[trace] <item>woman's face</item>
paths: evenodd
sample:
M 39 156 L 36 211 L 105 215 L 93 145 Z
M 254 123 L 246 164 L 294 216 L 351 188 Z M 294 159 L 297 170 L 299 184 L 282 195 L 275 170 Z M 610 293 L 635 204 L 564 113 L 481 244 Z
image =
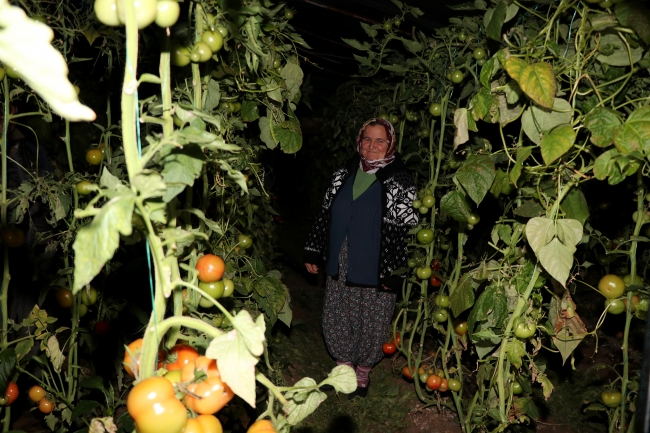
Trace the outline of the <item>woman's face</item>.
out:
M 388 141 L 385 129 L 383 126 L 379 125 L 372 126 L 368 125 L 364 130 L 362 137 L 361 153 L 366 160 L 370 161 L 382 159 L 386 155 L 388 147 Z

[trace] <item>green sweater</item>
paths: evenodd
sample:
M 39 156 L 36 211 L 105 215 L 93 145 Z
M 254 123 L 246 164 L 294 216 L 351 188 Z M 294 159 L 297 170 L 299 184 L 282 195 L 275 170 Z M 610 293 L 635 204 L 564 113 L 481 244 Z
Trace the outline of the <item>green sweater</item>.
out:
M 355 179 L 353 186 L 353 200 L 355 200 L 368 189 L 368 188 L 376 179 L 376 175 L 373 173 L 365 173 L 360 167 L 357 171 Z

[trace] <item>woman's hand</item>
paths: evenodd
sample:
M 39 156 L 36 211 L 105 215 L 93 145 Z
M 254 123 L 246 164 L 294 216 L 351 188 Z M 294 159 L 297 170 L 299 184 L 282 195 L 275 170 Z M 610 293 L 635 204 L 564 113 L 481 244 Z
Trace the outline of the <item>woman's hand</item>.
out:
M 318 266 L 314 264 L 311 264 L 305 263 L 305 266 L 308 272 L 313 274 L 317 274 L 318 272 Z

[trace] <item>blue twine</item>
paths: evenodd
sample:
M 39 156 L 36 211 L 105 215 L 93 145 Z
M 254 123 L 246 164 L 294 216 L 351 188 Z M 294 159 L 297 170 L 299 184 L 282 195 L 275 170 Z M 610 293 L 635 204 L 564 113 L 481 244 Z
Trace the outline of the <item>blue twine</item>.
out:
M 569 44 L 571 39 L 572 26 L 577 13 L 577 10 L 575 10 L 571 21 L 568 33 L 567 39 L 567 43 L 565 51 L 563 55 L 563 57 L 565 57 L 568 51 Z

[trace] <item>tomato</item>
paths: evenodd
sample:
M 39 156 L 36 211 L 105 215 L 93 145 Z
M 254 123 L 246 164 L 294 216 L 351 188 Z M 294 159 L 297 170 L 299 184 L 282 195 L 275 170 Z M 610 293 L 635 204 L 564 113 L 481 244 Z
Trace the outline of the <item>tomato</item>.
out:
M 156 10 L 155 23 L 160 27 L 164 28 L 173 26 L 177 22 L 180 15 L 180 5 L 177 1 L 171 0 L 157 0 Z
M 483 66 L 485 65 L 486 61 L 486 59 L 481 59 L 477 61 L 477 65 L 482 67 Z
M 157 0 L 132 0 L 135 8 L 136 22 L 138 29 L 142 29 L 150 25 L 155 21 L 157 10 Z M 126 12 L 123 8 L 123 1 L 117 1 L 117 13 L 118 17 L 122 23 L 126 23 Z
M 422 229 L 417 232 L 416 237 L 418 241 L 419 242 L 423 244 L 427 244 L 431 243 L 434 239 L 434 233 L 431 229 L 427 228 L 423 229 Z
M 39 402 L 38 406 L 39 410 L 40 411 L 45 414 L 48 414 L 52 412 L 54 408 L 54 406 L 53 402 L 52 402 L 46 398 L 42 398 Z
M 431 103 L 429 107 L 429 112 L 432 116 L 436 117 L 440 117 L 442 113 L 442 107 L 440 103 Z
M 453 169 L 455 169 L 459 168 L 462 164 L 462 159 L 461 159 L 454 155 L 454 156 L 451 157 L 449 161 L 449 167 Z
M 623 300 L 619 299 L 605 299 L 604 305 L 607 310 L 607 312 L 616 315 L 622 314 L 626 309 L 626 304 Z
M 395 343 L 391 342 L 389 343 L 385 343 L 382 345 L 382 349 L 385 354 L 387 355 L 391 355 L 395 353 L 397 349 Z
M 410 370 L 408 366 L 404 366 L 402 369 L 402 372 L 405 377 L 410 380 L 414 379 L 413 378 L 413 374 L 412 370 Z
M 512 391 L 514 395 L 520 394 L 523 392 L 523 388 L 521 384 L 518 381 L 514 380 L 512 386 Z
M 234 112 L 240 112 L 242 107 L 242 103 L 238 101 L 234 103 Z M 252 180 L 250 181 L 247 180 L 247 182 L 248 186 L 252 186 Z M 252 206 L 254 211 L 258 209 L 253 208 L 257 205 L 253 204 Z
M 86 196 L 91 194 L 94 190 L 93 184 L 91 182 L 84 180 L 83 180 L 78 183 L 77 182 L 76 189 L 78 194 Z
M 536 330 L 536 325 L 534 322 L 530 322 L 526 321 L 519 316 L 514 322 L 515 328 L 514 332 L 515 336 L 522 339 L 526 339 L 531 337 L 535 334 Z
M 12 404 L 17 398 L 19 394 L 19 389 L 16 383 L 9 381 L 6 388 L 2 405 L 3 405 L 7 406 Z
M 438 390 L 440 392 L 444 392 L 448 391 L 449 387 L 448 386 L 448 380 L 445 378 L 441 378 L 441 384 Z
M 424 372 L 423 372 L 418 375 L 420 376 L 418 376 L 421 383 L 426 383 L 426 381 L 428 377 L 428 373 Z
M 98 165 L 102 162 L 103 156 L 102 152 L 100 150 L 96 149 L 91 149 L 87 151 L 86 156 L 86 160 L 89 164 L 94 165 Z
M 225 285 L 223 281 L 214 281 L 216 282 L 207 283 L 199 282 L 199 288 L 215 299 L 219 299 L 223 296 L 225 289 Z M 199 305 L 204 308 L 211 308 L 214 304 L 207 299 L 203 298 L 199 301 Z
M 96 336 L 101 337 L 105 336 L 106 335 L 110 332 L 110 328 L 111 328 L 109 323 L 104 321 L 100 321 L 95 324 L 93 331 Z
M 223 297 L 229 297 L 233 295 L 234 289 L 234 285 L 233 281 L 227 278 L 223 278 L 222 280 L 224 284 L 224 292 L 222 296 Z
M 214 32 L 210 31 L 205 31 L 201 36 L 201 41 L 207 44 L 213 53 L 217 52 L 222 48 L 223 44 L 223 36 L 218 31 Z
M 38 385 L 35 385 L 30 388 L 28 395 L 29 397 L 32 402 L 37 403 L 42 399 L 45 397 L 45 391 L 42 387 Z
M 79 317 L 80 318 L 84 317 L 87 313 L 88 311 L 88 307 L 84 304 L 83 303 L 79 305 L 78 313 Z
M 284 17 L 288 20 L 292 19 L 294 16 L 294 12 L 288 9 L 286 11 L 285 9 Z
M 430 390 L 434 391 L 440 388 L 441 382 L 441 377 L 435 374 L 430 374 L 427 378 L 426 383 L 426 387 Z
M 421 129 L 419 133 L 422 138 L 428 138 L 430 135 L 430 130 L 427 128 L 423 128 L 425 129 Z
M 229 32 L 227 28 L 223 26 L 217 26 L 215 30 L 216 30 L 221 34 L 223 38 L 226 38 L 229 34 Z
M 133 387 L 127 398 L 127 410 L 134 420 L 138 433 L 182 433 L 187 423 L 187 413 L 183 404 L 176 398 L 174 386 L 166 379 L 162 377 L 151 377 L 143 380 Z
M 392 342 L 393 342 L 398 346 L 402 345 L 401 344 L 401 336 L 399 332 L 396 333 L 396 338 L 394 338 Z
M 400 121 L 400 117 L 394 114 L 392 114 L 391 113 L 389 122 L 395 126 L 397 126 L 398 125 Z
M 436 271 L 440 269 L 441 265 L 440 264 L 440 260 L 438 259 L 434 259 L 431 265 L 431 268 Z
M 635 275 L 635 277 L 633 280 L 630 274 L 623 276 L 623 281 L 626 287 L 627 286 L 633 285 L 637 286 L 641 286 L 645 285 L 643 280 L 639 275 Z
M 5 245 L 10 248 L 16 248 L 21 246 L 24 244 L 25 238 L 24 232 L 20 229 L 14 228 L 4 228 L 0 230 L 0 238 Z
M 602 277 L 598 284 L 598 288 L 601 293 L 604 296 L 609 299 L 615 299 L 620 297 L 623 293 L 625 289 L 625 283 L 621 278 L 613 274 L 609 274 Z
M 435 205 L 436 201 L 435 197 L 431 195 L 425 195 L 422 199 L 422 205 L 426 206 L 427 208 L 431 208 Z
M 173 384 L 180 383 L 181 381 L 181 374 L 182 374 L 181 370 L 172 370 L 174 371 L 169 371 L 162 376 Z
M 265 419 L 261 420 L 257 420 L 248 428 L 247 433 L 276 433 L 270 420 Z
M 91 306 L 95 304 L 97 301 L 98 297 L 98 293 L 96 289 L 94 287 L 90 286 L 89 288 L 83 288 L 81 291 L 81 299 L 83 304 L 87 306 Z
M 434 287 L 440 287 L 442 283 L 441 279 L 437 276 L 436 275 L 432 275 L 430 278 L 430 285 Z
M 221 423 L 215 416 L 211 415 L 200 415 L 196 418 L 187 420 L 187 423 L 183 433 L 222 433 L 223 429 Z
M 392 22 L 388 21 L 387 21 L 383 23 L 383 28 L 386 32 L 390 32 L 392 29 Z
M 212 414 L 218 411 L 222 408 L 232 399 L 234 395 L 231 389 L 222 381 L 215 361 L 204 356 L 201 356 L 191 361 L 182 369 L 182 382 L 193 382 L 186 386 L 188 393 L 184 397 L 184 403 L 190 409 L 200 414 Z M 204 372 L 208 377 L 197 383 L 193 381 L 197 372 Z
M 449 297 L 445 295 L 440 295 L 440 294 L 435 297 L 435 305 L 442 308 L 446 308 L 450 305 Z
M 122 24 L 118 17 L 116 0 L 95 0 L 94 5 L 94 11 L 99 21 L 104 24 L 108 26 L 118 26 Z
M 459 380 L 455 379 L 449 379 L 448 382 L 448 388 L 452 391 L 456 392 L 460 391 L 462 387 L 462 383 Z
M 619 407 L 622 399 L 622 396 L 620 391 L 603 391 L 601 394 L 601 399 L 603 403 L 608 407 Z
M 198 278 L 201 282 L 208 283 L 220 280 L 222 277 L 225 270 L 225 263 L 221 257 L 211 254 L 205 254 L 196 262 L 196 269 L 199 271 Z
M 422 280 L 425 280 L 431 277 L 432 273 L 432 271 L 430 267 L 426 266 L 427 267 L 423 267 L 417 268 L 416 273 L 417 277 Z
M 459 335 L 463 335 L 467 334 L 468 330 L 468 325 L 466 320 L 458 320 L 454 321 L 454 329 L 455 333 Z M 454 390 L 454 389 L 450 387 L 450 389 Z
M 5 72 L 8 77 L 14 79 L 20 79 L 22 78 L 16 68 L 5 65 Z
M 207 43 L 199 41 L 194 44 L 189 58 L 194 62 L 205 62 L 209 60 L 212 56 L 212 51 Z
M 241 248 L 245 249 L 249 248 L 252 244 L 252 238 L 244 234 L 239 234 L 238 239 L 238 244 Z
M 634 295 L 632 296 L 631 307 L 631 312 L 635 312 L 638 304 L 639 304 L 640 301 L 640 297 L 638 295 Z M 623 301 L 625 308 L 626 311 L 627 309 L 627 302 L 628 302 L 627 298 L 624 298 Z
M 467 34 L 464 32 L 462 32 L 458 34 L 458 40 L 462 42 L 466 41 L 467 39 Z
M 448 318 L 448 313 L 446 309 L 442 309 L 435 311 L 433 314 L 433 318 L 436 322 L 441 323 L 446 322 Z
M 442 240 L 439 245 L 441 249 L 447 251 L 451 247 L 451 243 L 447 240 Z
M 132 342 L 125 351 L 123 362 L 124 368 L 128 375 L 133 378 L 135 377 L 134 370 L 139 370 L 140 362 L 140 352 L 142 347 L 143 341 L 142 337 Z
M 390 115 L 386 113 L 380 113 L 377 117 L 388 121 L 390 120 Z
M 418 261 L 413 258 L 410 259 L 409 258 L 407 263 L 410 268 L 413 268 L 417 266 L 418 265 Z
M 64 288 L 60 288 L 55 292 L 55 296 L 59 305 L 63 308 L 71 308 L 73 304 L 73 296 L 71 291 Z
M 418 210 L 421 214 L 425 214 L 429 212 L 429 208 L 425 207 L 426 206 L 421 206 Z
M 190 361 L 195 359 L 199 357 L 198 351 L 194 348 L 186 344 L 177 344 L 169 352 L 172 358 L 173 359 L 177 359 L 172 363 L 166 364 L 165 367 L 168 371 L 182 370 Z
M 477 47 L 479 48 L 475 48 L 473 52 L 473 56 L 475 60 L 481 60 L 485 58 L 486 54 L 485 50 L 483 48 Z
M 650 222 L 650 213 L 648 213 L 647 211 L 643 213 L 643 224 Z M 638 220 L 639 212 L 637 211 L 635 211 L 632 216 L 633 221 L 636 223 Z
M 480 217 L 478 214 L 474 213 L 470 213 L 469 217 L 468 215 L 467 223 L 472 225 L 474 226 L 479 223 L 480 219 Z
M 187 66 L 190 62 L 190 52 L 188 48 L 182 45 L 176 41 L 174 41 L 171 46 L 171 50 L 170 52 L 171 58 L 170 60 L 172 65 L 180 67 Z
M 599 3 L 599 6 L 603 8 L 610 8 L 615 3 L 611 0 L 603 0 L 603 1 Z
M 455 71 L 451 73 L 450 81 L 452 81 L 452 83 L 457 84 L 461 83 L 464 79 L 464 74 L 459 70 L 455 70 Z
M 396 18 L 393 22 L 395 26 L 399 27 L 401 24 L 401 19 Z

